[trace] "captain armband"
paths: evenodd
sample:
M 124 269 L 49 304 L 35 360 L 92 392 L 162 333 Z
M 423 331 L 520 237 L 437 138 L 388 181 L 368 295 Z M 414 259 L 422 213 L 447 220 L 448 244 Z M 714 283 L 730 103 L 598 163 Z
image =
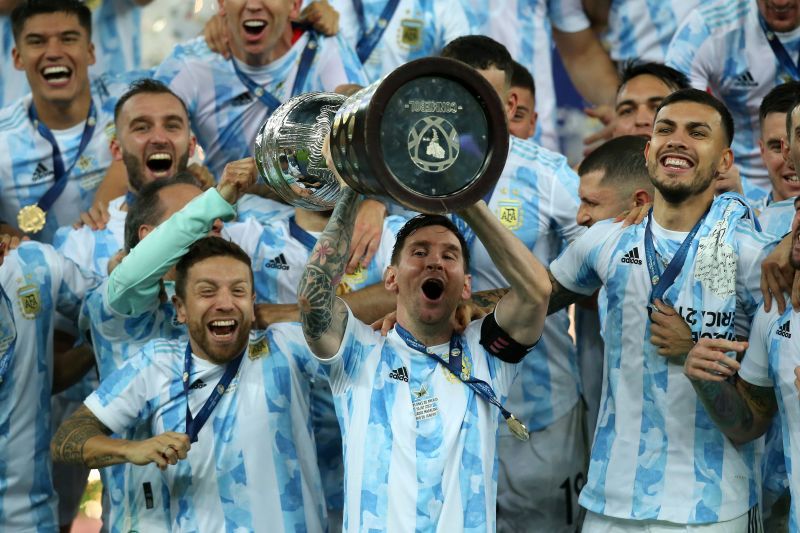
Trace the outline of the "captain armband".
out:
M 492 355 L 505 362 L 515 364 L 520 362 L 525 356 L 536 344 L 528 346 L 523 345 L 514 340 L 509 334 L 502 329 L 496 321 L 494 312 L 486 316 L 483 321 L 481 328 L 480 344 Z

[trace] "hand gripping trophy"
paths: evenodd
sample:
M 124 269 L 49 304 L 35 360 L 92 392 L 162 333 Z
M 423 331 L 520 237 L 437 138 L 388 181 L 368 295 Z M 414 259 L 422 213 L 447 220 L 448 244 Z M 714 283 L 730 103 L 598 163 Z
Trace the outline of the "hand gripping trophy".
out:
M 403 65 L 379 81 L 348 97 L 333 93 L 308 93 L 296 96 L 278 108 L 261 128 L 255 142 L 255 159 L 260 172 L 269 185 L 289 204 L 312 210 L 329 210 L 334 207 L 344 185 L 369 196 L 388 197 L 411 210 L 432 213 L 451 212 L 475 203 L 491 190 L 502 172 L 507 155 L 509 139 L 504 108 L 494 89 L 477 71 L 459 61 L 443 58 L 424 58 Z

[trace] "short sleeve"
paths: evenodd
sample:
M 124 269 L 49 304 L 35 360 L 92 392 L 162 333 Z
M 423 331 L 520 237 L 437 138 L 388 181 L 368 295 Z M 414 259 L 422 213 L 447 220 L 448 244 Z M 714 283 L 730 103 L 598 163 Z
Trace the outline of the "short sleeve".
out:
M 58 312 L 77 326 L 81 304 L 88 293 L 102 282 L 101 278 L 88 270 L 82 269 L 72 261 L 53 251 L 54 260 L 59 266 L 61 273 L 61 281 L 58 288 L 56 306 Z
M 552 189 L 548 197 L 550 202 L 551 223 L 562 238 L 567 242 L 571 242 L 584 233 L 586 228 L 577 224 L 576 214 L 580 206 L 580 201 L 578 192 L 579 182 L 579 177 L 570 167 L 566 158 L 563 158 L 556 170 L 552 180 Z
M 737 231 L 738 255 L 736 285 L 737 296 L 736 329 L 736 335 L 746 337 L 749 331 L 751 320 L 763 298 L 760 288 L 761 270 L 761 264 L 777 243 L 773 238 L 755 230 L 751 220 L 743 219 L 739 221 Z
M 710 32 L 700 12 L 696 8 L 687 17 L 677 30 L 668 48 L 665 59 L 667 65 L 683 73 L 689 78 L 691 86 L 704 91 L 710 84 L 710 75 L 705 66 L 704 56 L 710 49 L 706 44 L 710 36 Z M 715 58 L 721 65 L 720 58 Z
M 570 291 L 580 294 L 589 295 L 601 287 L 603 281 L 598 274 L 598 264 L 602 250 L 610 233 L 614 233 L 614 223 L 607 221 L 597 223 L 567 247 L 558 258 L 551 263 L 550 268 L 551 273 L 558 283 Z
M 752 385 L 764 387 L 774 387 L 773 381 L 769 374 L 769 345 L 770 331 L 779 318 L 776 305 L 770 313 L 765 312 L 762 305 L 757 311 L 751 327 L 748 346 L 739 371 L 739 377 Z
M 567 33 L 575 33 L 590 28 L 591 24 L 584 11 L 581 0 L 547 0 L 547 7 L 550 20 L 553 27 L 560 31 Z

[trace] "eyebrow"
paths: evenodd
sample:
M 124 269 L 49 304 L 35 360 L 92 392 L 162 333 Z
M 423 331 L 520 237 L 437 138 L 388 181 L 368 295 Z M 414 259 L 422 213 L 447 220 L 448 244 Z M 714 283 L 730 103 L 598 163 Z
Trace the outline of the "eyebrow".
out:
M 615 109 L 619 109 L 621 107 L 630 105 L 631 106 L 636 106 L 636 101 L 632 99 L 627 99 L 620 102 L 616 105 Z M 646 103 L 656 103 L 661 101 L 666 97 L 660 96 L 654 96 L 646 99 Z
M 75 30 L 68 30 L 55 34 L 62 37 L 68 37 L 66 36 L 75 37 L 79 37 L 83 34 L 79 31 Z M 31 32 L 24 35 L 24 38 L 27 39 L 32 37 L 37 38 L 43 38 L 48 35 L 44 33 Z
M 412 241 L 408 243 L 408 247 L 411 248 L 415 246 L 425 247 L 426 248 L 430 248 L 432 244 L 429 240 L 417 240 L 416 241 Z M 460 253 L 461 249 L 460 250 L 460 245 L 456 245 L 452 243 L 447 243 L 443 246 L 448 250 L 452 250 L 456 251 Z
M 216 287 L 226 284 L 230 286 L 245 283 L 249 283 L 250 279 L 241 278 L 234 280 L 220 283 L 216 280 L 208 278 L 201 278 L 194 282 L 195 286 L 203 284 L 207 284 Z

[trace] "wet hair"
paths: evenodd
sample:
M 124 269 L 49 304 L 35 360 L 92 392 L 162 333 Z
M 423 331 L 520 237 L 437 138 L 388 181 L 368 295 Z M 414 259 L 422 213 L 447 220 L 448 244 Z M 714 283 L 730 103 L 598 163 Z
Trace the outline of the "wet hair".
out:
M 512 64 L 511 87 L 516 87 L 529 90 L 535 98 L 535 83 L 533 77 L 528 69 L 517 61 L 513 61 Z
M 673 68 L 661 63 L 653 62 L 642 62 L 630 61 L 623 64 L 620 75 L 621 81 L 617 91 L 619 93 L 626 84 L 634 78 L 644 75 L 650 75 L 660 80 L 673 91 L 690 88 L 691 86 L 688 77 L 683 73 Z
M 25 23 L 31 18 L 38 15 L 56 13 L 63 13 L 76 16 L 80 25 L 87 33 L 89 39 L 91 42 L 92 28 L 92 19 L 91 10 L 83 3 L 77 0 L 25 0 L 12 10 L 10 17 L 14 39 L 17 45 Z
M 442 215 L 420 214 L 408 220 L 398 232 L 391 256 L 391 264 L 397 266 L 399 262 L 401 252 L 409 236 L 421 229 L 430 226 L 443 226 L 457 237 L 461 246 L 464 268 L 465 272 L 469 272 L 470 264 L 469 250 L 465 238 L 454 223 L 447 217 Z
M 467 35 L 455 39 L 449 43 L 442 49 L 440 56 L 460 61 L 476 69 L 485 70 L 494 67 L 504 72 L 506 85 L 510 86 L 513 69 L 513 59 L 505 46 L 491 38 L 483 35 Z
M 251 259 L 241 247 L 232 242 L 217 236 L 208 236 L 198 240 L 191 245 L 185 255 L 181 257 L 176 266 L 175 287 L 175 293 L 181 300 L 185 300 L 188 273 L 191 267 L 204 260 L 215 257 L 230 257 L 247 265 L 250 275 L 251 287 L 253 283 L 253 275 Z
M 114 121 L 117 122 L 122 109 L 126 102 L 133 97 L 140 94 L 169 94 L 176 98 L 180 103 L 186 113 L 187 117 L 189 116 L 188 109 L 182 99 L 170 89 L 167 85 L 160 81 L 148 78 L 144 78 L 135 81 L 130 85 L 128 89 L 118 100 L 114 109 Z
M 691 102 L 701 104 L 710 107 L 716 111 L 721 118 L 722 127 L 725 134 L 728 148 L 730 146 L 735 133 L 733 119 L 728 109 L 719 99 L 704 91 L 692 88 L 675 91 L 664 98 L 656 111 L 656 116 L 665 107 L 676 103 L 685 102 Z
M 143 186 L 139 191 L 134 202 L 129 206 L 125 221 L 124 233 L 125 249 L 130 252 L 139 242 L 139 228 L 143 225 L 157 226 L 164 214 L 165 208 L 161 201 L 160 192 L 166 188 L 178 184 L 190 184 L 202 189 L 201 185 L 195 176 L 188 171 L 182 171 L 169 178 L 155 180 Z
M 641 188 L 653 193 L 653 189 L 646 163 L 644 152 L 648 140 L 641 136 L 627 135 L 609 140 L 591 152 L 581 163 L 577 172 L 581 176 L 597 171 L 603 172 L 602 185 L 611 187 L 622 192 Z

